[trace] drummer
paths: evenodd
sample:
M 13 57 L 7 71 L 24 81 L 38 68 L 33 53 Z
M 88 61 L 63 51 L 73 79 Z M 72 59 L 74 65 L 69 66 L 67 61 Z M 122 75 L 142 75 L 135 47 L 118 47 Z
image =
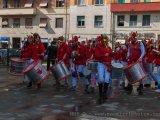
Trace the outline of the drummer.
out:
M 123 52 L 120 42 L 116 42 L 115 45 L 115 50 L 114 55 L 113 59 L 114 57 L 114 62 L 117 63 L 121 63 L 122 65 L 122 52 Z M 124 76 L 119 76 L 120 82 L 121 85 L 122 83 L 122 77 Z
M 31 44 L 30 44 L 26 50 L 27 51 L 31 53 L 30 62 L 36 61 L 40 61 L 42 63 L 44 59 L 44 56 L 45 48 L 42 42 L 41 41 L 40 37 L 38 33 L 34 33 L 33 36 L 33 40 Z M 32 81 L 30 81 L 27 87 L 30 87 L 28 88 L 32 87 Z M 41 87 L 41 83 L 39 83 L 38 85 L 37 83 L 37 88 L 40 88 Z
M 88 93 L 88 88 L 89 84 L 88 80 L 84 77 L 83 70 L 84 67 L 86 63 L 86 56 L 84 55 L 85 53 L 85 48 L 79 43 L 81 42 L 78 42 L 79 37 L 78 36 L 74 36 L 73 41 L 74 39 L 74 46 L 73 50 L 75 53 L 75 55 L 73 57 L 73 61 L 71 67 L 72 65 L 71 69 L 72 73 L 72 86 L 71 90 L 74 91 L 76 90 L 77 85 L 76 81 L 78 80 L 76 80 L 77 78 L 84 82 L 84 84 L 85 90 L 84 90 L 87 95 Z
M 146 50 L 145 59 L 146 69 L 149 76 L 148 76 L 146 80 L 146 84 L 144 84 L 144 88 L 145 87 L 149 88 L 148 87 L 150 88 L 151 87 L 151 83 L 152 79 L 157 82 L 159 81 L 156 79 L 156 77 L 153 72 L 154 65 L 153 61 L 154 61 L 157 55 L 156 54 L 153 50 L 156 48 L 153 47 L 153 43 L 152 40 L 148 40 L 148 42 L 146 42 Z
M 59 37 L 58 38 L 59 43 L 58 50 L 58 54 L 57 55 L 59 63 L 61 61 L 63 61 L 64 62 L 68 69 L 70 67 L 69 60 L 69 48 L 67 44 L 65 43 L 64 38 L 65 37 L 61 36 Z M 68 77 L 66 77 L 65 80 L 65 88 L 68 88 Z M 60 86 L 60 83 L 59 84 Z
M 155 65 L 156 63 L 157 68 L 157 72 L 156 79 L 157 77 L 158 86 L 157 90 L 154 91 L 159 92 L 160 92 L 160 39 L 158 42 L 158 49 L 156 53 L 156 57 L 154 61 Z M 154 75 L 155 75 L 155 74 L 154 73 Z
M 94 60 L 94 50 L 95 50 L 92 45 L 92 40 L 88 40 L 87 42 L 86 51 L 86 59 L 87 59 L 86 63 L 87 63 L 91 60 Z M 92 70 L 91 72 L 91 76 L 90 80 L 91 84 L 91 89 L 93 93 L 96 87 L 96 70 Z
M 142 62 L 143 57 L 144 59 L 145 52 L 145 48 L 143 43 L 138 41 L 137 38 L 137 33 L 135 32 L 133 32 L 131 36 L 131 43 L 128 49 L 127 57 L 128 59 L 128 64 L 130 64 L 134 63 L 138 61 Z M 137 90 L 139 94 L 140 95 L 144 94 L 143 93 L 142 91 L 143 89 L 143 84 L 141 80 L 139 86 L 137 89 Z M 130 94 L 132 91 L 133 87 L 131 83 L 128 83 L 128 89 L 127 89 L 129 92 Z
M 103 34 L 98 37 L 98 38 L 100 42 L 96 47 L 95 52 L 95 58 L 98 62 L 98 82 L 99 92 L 99 96 L 98 103 L 100 103 L 104 102 L 107 98 L 107 94 L 108 86 L 110 82 L 110 76 L 111 66 L 112 54 L 113 56 L 112 50 L 109 45 L 109 40 L 107 35 L 105 34 Z

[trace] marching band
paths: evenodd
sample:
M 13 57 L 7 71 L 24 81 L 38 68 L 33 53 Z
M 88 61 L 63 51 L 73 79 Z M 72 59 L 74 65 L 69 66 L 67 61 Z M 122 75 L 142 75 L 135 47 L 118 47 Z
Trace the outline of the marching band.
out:
M 45 54 L 47 55 L 48 55 L 47 62 L 47 70 L 45 71 L 50 71 L 50 60 L 53 66 L 63 61 L 65 65 L 65 69 L 69 71 L 71 76 L 71 80 L 70 82 L 69 77 L 67 74 L 64 78 L 65 84 L 66 89 L 69 89 L 70 83 L 71 81 L 71 86 L 70 90 L 76 92 L 79 81 L 83 81 L 84 89 L 84 93 L 87 94 L 91 91 L 89 89 L 90 87 L 93 93 L 98 85 L 99 95 L 98 102 L 102 103 L 108 98 L 107 94 L 108 90 L 115 78 L 113 78 L 113 74 L 120 74 L 116 79 L 120 83 L 118 87 L 120 86 L 130 94 L 132 93 L 133 87 L 135 83 L 139 83 L 139 87 L 137 89 L 138 94 L 141 95 L 143 94 L 143 87 L 151 87 L 151 81 L 153 80 L 157 84 L 157 88 L 156 92 L 160 92 L 160 41 L 158 41 L 158 47 L 154 46 L 153 40 L 138 41 L 137 36 L 137 32 L 132 32 L 131 36 L 126 40 L 124 45 L 118 42 L 115 43 L 115 48 L 111 48 L 109 45 L 109 39 L 107 34 L 102 34 L 98 36 L 93 45 L 93 40 L 88 40 L 80 42 L 79 40 L 80 36 L 74 36 L 72 40 L 70 40 L 66 43 L 63 36 L 61 36 L 51 42 L 51 46 L 48 47 L 46 54 L 45 49 L 43 44 L 40 39 L 40 37 L 36 32 L 28 37 L 27 41 L 25 41 L 21 51 L 21 58 L 27 58 L 24 69 L 25 69 L 34 62 L 37 61 L 43 62 Z M 30 81 L 27 87 L 31 87 L 35 83 L 39 89 L 41 86 L 42 82 L 33 82 L 25 73 L 24 78 Z M 61 69 L 57 69 L 55 74 L 59 74 L 58 77 L 62 78 L 61 77 Z M 112 63 L 117 63 L 117 71 L 113 70 Z M 43 70 L 42 72 L 38 72 L 38 74 L 42 74 L 42 78 L 45 73 Z M 59 78 L 56 81 L 57 85 L 61 85 L 60 84 Z M 153 72 L 155 67 L 157 67 L 157 73 Z M 123 69 L 119 68 L 119 64 L 123 66 Z M 32 76 L 34 80 L 35 76 Z M 125 82 L 127 77 L 127 83 Z M 54 48 L 50 47 L 54 46 Z

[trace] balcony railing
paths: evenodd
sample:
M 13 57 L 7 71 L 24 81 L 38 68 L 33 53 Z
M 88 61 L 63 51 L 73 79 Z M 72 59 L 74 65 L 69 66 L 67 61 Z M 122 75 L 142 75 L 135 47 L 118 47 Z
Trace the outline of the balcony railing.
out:
M 0 16 L 14 15 L 32 15 L 36 14 L 36 8 L 2 8 L 4 9 L 0 9 Z

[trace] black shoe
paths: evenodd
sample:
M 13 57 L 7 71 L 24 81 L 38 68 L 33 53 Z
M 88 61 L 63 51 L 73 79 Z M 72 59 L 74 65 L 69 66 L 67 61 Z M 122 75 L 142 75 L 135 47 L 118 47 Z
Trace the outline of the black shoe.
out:
M 41 83 L 39 84 L 37 84 L 37 89 L 40 89 L 41 87 Z
M 32 86 L 32 82 L 29 82 L 28 86 L 27 84 L 27 88 L 31 88 Z
M 155 82 L 155 86 L 159 85 L 158 84 L 158 82 Z
M 143 95 L 143 92 L 141 91 L 138 92 L 139 95 Z
M 152 86 L 149 84 L 144 84 L 144 87 L 149 88 Z

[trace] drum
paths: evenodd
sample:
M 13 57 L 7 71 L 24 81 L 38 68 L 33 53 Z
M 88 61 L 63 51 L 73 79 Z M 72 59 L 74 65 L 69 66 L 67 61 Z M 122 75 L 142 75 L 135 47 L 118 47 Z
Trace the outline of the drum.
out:
M 31 64 L 26 68 L 23 70 L 24 73 L 29 79 L 30 80 L 35 84 L 38 84 L 44 82 L 49 76 L 50 72 L 45 69 L 42 65 L 40 61 L 34 61 L 36 62 L 32 62 L 32 64 Z
M 51 68 L 52 73 L 55 78 L 55 79 L 60 80 L 64 79 L 65 78 L 69 75 L 71 75 L 70 71 L 68 69 L 64 63 L 65 62 L 60 61 L 62 62 L 60 62 L 53 66 Z
M 153 71 L 154 69 L 153 63 L 146 63 L 146 66 L 147 72 Z
M 89 61 L 87 67 L 88 65 L 88 69 L 91 70 L 96 70 L 98 65 L 98 62 L 96 61 Z
M 111 63 L 112 67 L 112 71 L 111 75 L 112 79 L 119 79 L 120 78 L 121 79 L 123 75 L 123 64 L 119 63 L 115 63 L 113 62 Z
M 68 69 L 63 61 L 61 62 L 61 66 L 64 71 L 66 76 L 72 75 L 71 74 L 71 73 Z
M 14 57 L 10 58 L 10 69 L 9 70 L 10 74 L 15 75 L 23 75 L 23 70 L 26 60 L 27 59 L 22 59 L 17 57 Z
M 86 65 L 83 69 L 83 71 L 82 71 L 84 76 L 87 77 L 91 74 L 91 69 L 90 71 Z
M 139 61 L 136 61 L 138 62 L 129 65 L 125 67 L 124 66 L 124 71 L 127 78 L 130 83 L 133 84 L 140 81 L 145 79 L 147 76 L 146 72 Z

